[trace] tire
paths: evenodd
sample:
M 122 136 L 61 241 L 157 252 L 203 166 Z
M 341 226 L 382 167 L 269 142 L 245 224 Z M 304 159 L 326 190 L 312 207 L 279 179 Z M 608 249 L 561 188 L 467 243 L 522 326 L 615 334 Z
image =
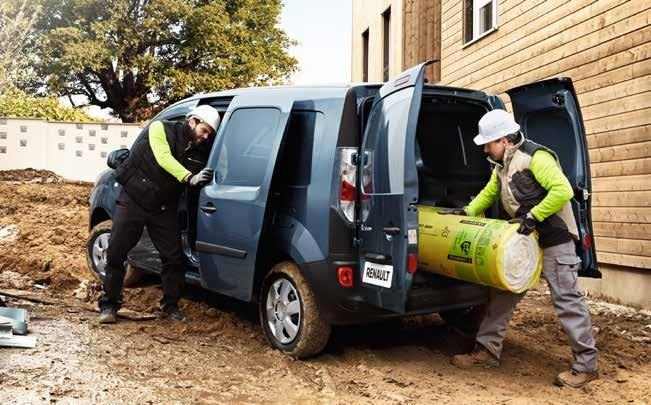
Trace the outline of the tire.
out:
M 480 325 L 485 313 L 486 307 L 485 305 L 478 305 L 472 307 L 464 308 L 441 312 L 439 314 L 444 321 L 449 325 L 467 334 L 477 335 Z
M 94 277 L 100 282 L 104 283 L 106 260 L 106 251 L 108 247 L 108 243 L 112 226 L 112 221 L 108 220 L 98 224 L 91 229 L 88 237 L 86 254 L 87 262 L 89 269 Z M 143 276 L 143 272 L 127 263 L 124 281 L 124 287 L 130 287 L 136 284 Z
M 302 275 L 298 266 L 290 262 L 282 262 L 275 265 L 265 278 L 260 292 L 259 309 L 261 325 L 266 338 L 273 347 L 294 358 L 305 358 L 317 355 L 323 350 L 329 339 L 332 327 L 322 319 L 313 293 L 308 283 Z

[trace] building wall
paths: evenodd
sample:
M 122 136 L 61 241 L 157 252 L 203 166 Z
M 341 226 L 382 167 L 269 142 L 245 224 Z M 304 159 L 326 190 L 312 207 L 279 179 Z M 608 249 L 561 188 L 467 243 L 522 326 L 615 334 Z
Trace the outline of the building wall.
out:
M 573 79 L 583 114 L 590 152 L 593 190 L 592 202 L 595 239 L 599 261 L 604 264 L 651 269 L 651 60 L 651 2 L 644 0 L 551 0 L 545 1 L 499 0 L 498 5 L 498 30 L 464 48 L 462 41 L 462 0 L 447 0 L 442 3 L 442 54 L 441 77 L 443 84 L 477 89 L 501 95 L 508 102 L 505 90 L 516 86 L 557 76 L 567 76 Z
M 402 71 L 403 62 L 402 40 L 403 42 L 402 21 L 403 0 L 353 0 L 353 16 L 351 82 L 363 82 L 363 56 L 362 33 L 369 29 L 369 62 L 368 81 L 378 83 L 383 81 L 383 25 L 382 14 L 391 6 L 391 19 L 390 64 L 389 77 L 394 77 Z
M 403 41 L 403 65 L 405 69 L 414 66 L 427 60 L 441 60 L 441 0 L 404 0 L 403 23 L 404 36 Z M 440 81 L 441 75 L 441 62 L 435 62 L 426 68 L 425 76 L 429 83 L 436 83 Z
M 93 181 L 106 167 L 106 157 L 111 151 L 124 147 L 130 147 L 142 128 L 134 124 L 104 124 L 61 122 L 51 122 L 35 119 L 0 118 L 0 170 L 21 169 L 29 168 L 50 170 L 70 180 Z

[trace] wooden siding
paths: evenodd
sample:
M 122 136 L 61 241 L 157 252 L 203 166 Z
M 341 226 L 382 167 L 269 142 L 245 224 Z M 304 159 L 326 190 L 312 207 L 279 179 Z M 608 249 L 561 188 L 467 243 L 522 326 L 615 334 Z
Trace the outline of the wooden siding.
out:
M 440 27 L 441 21 L 441 0 L 404 0 L 403 19 L 403 27 L 404 31 L 403 44 L 403 62 L 405 67 L 410 67 L 427 60 L 440 60 L 441 56 L 441 31 Z M 429 83 L 435 83 L 440 81 L 441 71 L 441 66 L 439 61 L 426 68 L 426 77 Z
M 501 95 L 510 110 L 506 89 L 552 77 L 565 76 L 572 78 L 576 89 L 584 118 L 591 160 L 593 221 L 599 262 L 647 269 L 651 267 L 651 149 L 651 1 L 640 0 L 498 0 L 498 30 L 463 48 L 463 0 L 430 1 L 426 0 L 405 0 L 404 67 L 412 66 L 425 59 L 421 49 L 428 55 L 437 53 L 430 38 L 440 41 L 440 79 L 443 84 L 477 89 Z M 430 34 L 429 21 L 437 21 L 437 16 L 431 17 L 440 4 L 440 36 Z M 427 23 L 424 36 L 420 26 Z

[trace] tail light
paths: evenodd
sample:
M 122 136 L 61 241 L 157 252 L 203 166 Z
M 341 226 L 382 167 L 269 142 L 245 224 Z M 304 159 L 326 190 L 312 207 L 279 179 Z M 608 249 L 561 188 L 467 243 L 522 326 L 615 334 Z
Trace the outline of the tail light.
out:
M 408 267 L 407 269 L 409 273 L 415 273 L 418 267 L 418 259 L 416 254 L 408 254 Z
M 340 174 L 339 207 L 345 219 L 351 223 L 355 222 L 357 195 L 358 194 L 357 183 L 358 167 L 353 161 L 353 157 L 358 153 L 357 148 L 339 148 Z M 371 168 L 370 159 L 364 159 L 364 167 L 362 171 L 363 178 L 362 180 L 365 193 L 371 193 Z M 370 210 L 370 196 L 362 193 L 360 198 L 361 202 L 361 211 L 362 221 L 365 221 Z
M 353 271 L 352 267 L 346 266 L 338 267 L 338 280 L 340 285 L 345 288 L 353 288 Z
M 353 157 L 357 150 L 356 148 L 339 148 L 340 158 L 340 185 L 339 206 L 346 220 L 351 223 L 355 221 L 355 209 L 357 189 L 356 187 L 357 173 L 357 169 L 353 162 Z
M 585 249 L 591 249 L 592 247 L 592 242 L 591 235 L 588 233 L 584 234 L 583 243 Z

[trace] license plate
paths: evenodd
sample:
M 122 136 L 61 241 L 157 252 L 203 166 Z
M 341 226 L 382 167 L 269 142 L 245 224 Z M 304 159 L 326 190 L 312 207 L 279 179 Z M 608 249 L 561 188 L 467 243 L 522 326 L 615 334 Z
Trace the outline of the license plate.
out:
M 392 280 L 393 266 L 391 265 L 379 264 L 367 261 L 365 263 L 363 276 L 362 281 L 365 283 L 387 288 L 391 288 Z

